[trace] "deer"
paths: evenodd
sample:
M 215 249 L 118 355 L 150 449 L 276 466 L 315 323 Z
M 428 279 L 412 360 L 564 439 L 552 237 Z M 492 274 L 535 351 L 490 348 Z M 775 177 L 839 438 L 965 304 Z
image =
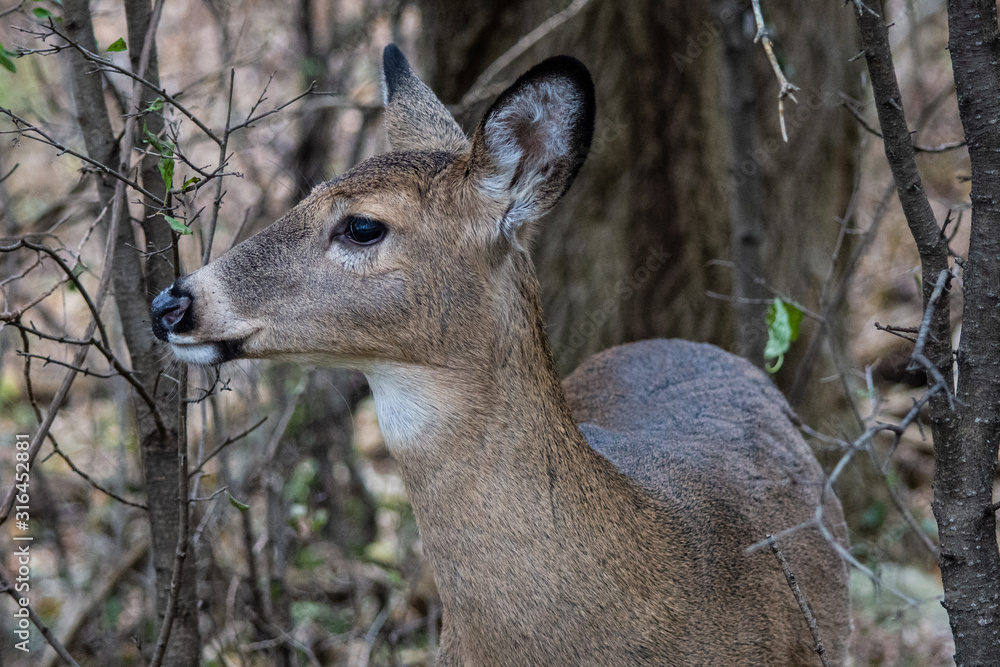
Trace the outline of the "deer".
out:
M 843 512 L 786 401 L 762 370 L 718 347 L 678 340 L 640 341 L 604 350 L 560 381 L 548 342 L 530 249 L 543 217 L 568 190 L 589 152 L 595 117 L 595 91 L 587 67 L 570 56 L 550 57 L 523 74 L 491 104 L 470 138 L 393 44 L 383 52 L 382 91 L 390 150 L 319 186 L 278 221 L 168 287 L 151 302 L 152 330 L 182 362 L 209 366 L 235 359 L 277 359 L 358 369 L 367 377 L 388 451 L 399 465 L 441 599 L 442 627 L 436 665 L 820 665 L 816 641 L 773 553 L 746 549 L 766 536 L 812 519 L 819 504 L 828 534 L 846 546 Z M 847 569 L 835 545 L 813 527 L 785 534 L 776 542 L 812 610 L 829 664 L 845 662 L 850 631 Z

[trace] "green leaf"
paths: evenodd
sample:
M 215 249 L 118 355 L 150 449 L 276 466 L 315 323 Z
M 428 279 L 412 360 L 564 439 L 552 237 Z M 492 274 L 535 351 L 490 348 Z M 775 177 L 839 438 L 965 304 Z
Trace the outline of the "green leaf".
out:
M 121 52 L 127 50 L 127 46 L 123 38 L 119 38 L 109 46 L 106 50 L 106 52 Z
M 162 155 L 163 151 L 163 145 L 157 136 L 150 131 L 149 131 L 144 121 L 143 128 L 143 134 L 146 141 L 158 152 Z
M 181 235 L 188 235 L 192 233 L 190 229 L 180 220 L 171 216 L 163 215 L 164 219 L 166 220 L 173 231 Z
M 165 185 L 166 190 L 170 190 L 172 186 L 174 167 L 174 159 L 166 157 L 161 157 L 158 163 L 159 170 L 163 181 Z
M 203 180 L 199 177 L 192 177 L 185 180 L 182 187 L 182 192 L 187 192 Z
M 145 110 L 145 112 L 153 112 L 161 110 L 163 107 L 163 98 L 157 97 Z M 111 50 L 109 46 L 109 51 Z
M 776 373 L 782 366 L 785 353 L 789 350 L 791 343 L 798 339 L 803 315 L 802 311 L 794 305 L 785 302 L 779 298 L 775 298 L 767 311 L 766 320 L 768 335 L 768 340 L 765 347 L 764 356 L 766 360 L 775 360 L 772 365 L 765 365 L 766 370 L 771 373 Z
M 247 512 L 251 507 L 247 504 L 242 503 L 234 498 L 232 495 L 227 492 L 227 494 L 230 504 L 241 512 Z
M 143 129 L 143 133 L 146 140 L 160 155 L 158 166 L 163 181 L 167 190 L 172 187 L 173 173 L 174 173 L 173 144 L 167 140 L 161 140 L 149 130 L 144 122 Z
M 16 73 L 16 66 L 11 58 L 11 57 L 16 55 L 16 52 L 10 51 L 4 48 L 2 44 L 0 44 L 0 66 L 6 69 L 12 73 Z
M 32 12 L 36 18 L 43 19 L 53 18 L 54 14 L 49 10 L 41 7 L 37 7 L 32 10 Z
M 144 121 L 143 128 L 144 139 L 162 156 L 160 157 L 172 158 L 174 146 L 169 140 L 162 140 L 150 131 Z

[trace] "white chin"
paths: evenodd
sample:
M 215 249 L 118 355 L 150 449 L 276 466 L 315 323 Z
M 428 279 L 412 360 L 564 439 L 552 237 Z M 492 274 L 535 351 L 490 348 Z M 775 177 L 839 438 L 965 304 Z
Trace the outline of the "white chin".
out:
M 210 365 L 222 362 L 221 355 L 216 345 L 212 343 L 205 344 L 172 344 L 171 347 L 175 356 L 182 361 L 190 364 L 205 365 Z

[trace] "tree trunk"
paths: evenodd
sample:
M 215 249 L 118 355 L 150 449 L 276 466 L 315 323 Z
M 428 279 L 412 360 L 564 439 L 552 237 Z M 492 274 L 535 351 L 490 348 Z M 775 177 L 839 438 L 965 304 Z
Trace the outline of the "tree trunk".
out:
M 112 278 L 114 296 L 133 370 L 155 400 L 163 423 L 162 429 L 157 425 L 148 406 L 136 399 L 137 427 L 142 454 L 152 546 L 151 554 L 156 575 L 157 607 L 161 620 L 167 605 L 180 525 L 178 489 L 178 446 L 186 446 L 186 435 L 180 430 L 179 399 L 183 394 L 174 383 L 161 376 L 169 356 L 152 335 L 149 319 L 149 305 L 153 294 L 173 280 L 173 265 L 164 261 L 158 270 L 148 263 L 149 274 L 145 275 L 140 257 L 135 250 L 136 242 L 127 206 L 122 206 Z M 74 100 L 78 118 L 89 157 L 117 169 L 120 149 L 112 130 L 100 76 L 77 52 L 70 50 Z M 180 667 L 197 664 L 200 654 L 194 560 L 190 555 L 185 560 L 176 614 L 163 665 Z M 66 0 L 64 21 L 69 37 L 91 52 L 97 52 L 88 0 Z M 97 176 L 100 204 L 110 211 L 115 187 L 113 179 Z M 145 33 L 143 28 L 138 39 L 130 35 L 129 50 L 140 53 Z M 143 221 L 149 225 L 165 222 L 158 219 Z M 155 243 L 153 234 L 147 234 L 147 242 Z
M 972 169 L 970 251 L 963 271 L 965 307 L 958 356 L 958 406 L 954 429 L 941 438 L 935 429 L 934 511 L 940 528 L 940 564 L 948 612 L 956 644 L 956 662 L 960 665 L 1000 665 L 1000 554 L 997 547 L 993 487 L 1000 437 L 997 408 L 1000 403 L 1000 199 L 1000 64 L 1000 31 L 995 1 L 948 1 L 949 43 L 960 113 Z M 925 285 L 932 278 L 924 275 Z
M 835 4 L 768 3 L 789 78 L 800 87 L 799 104 L 785 102 L 790 143 L 781 142 L 777 111 L 778 84 L 759 45 L 754 45 L 749 3 L 721 13 L 727 3 L 643 2 L 591 3 L 505 68 L 494 82 L 507 82 L 542 58 L 558 53 L 574 54 L 590 68 L 597 88 L 598 118 L 590 157 L 563 203 L 549 216 L 535 251 L 550 338 L 560 371 L 568 372 L 587 356 L 610 345 L 651 337 L 677 337 L 710 342 L 742 351 L 757 361 L 764 341 L 761 307 L 742 318 L 739 336 L 731 304 L 706 293 L 732 294 L 731 269 L 711 262 L 735 258 L 744 274 L 760 272 L 766 282 L 808 305 L 816 303 L 838 231 L 834 218 L 843 216 L 854 180 L 856 128 L 839 107 L 838 91 L 855 92 L 845 64 L 855 53 L 853 17 Z M 564 6 L 565 2 L 460 3 L 453 0 L 421 0 L 424 24 L 423 75 L 447 104 L 457 102 L 483 70 L 520 38 Z M 749 112 L 760 129 L 736 127 L 723 102 Z M 726 47 L 748 62 L 722 75 Z M 795 347 L 777 380 L 788 383 L 795 373 Z M 730 250 L 731 232 L 758 260 L 743 262 L 744 253 Z M 488 100 L 463 116 L 467 131 L 476 123 Z M 816 414 L 830 414 L 830 395 L 815 398 Z

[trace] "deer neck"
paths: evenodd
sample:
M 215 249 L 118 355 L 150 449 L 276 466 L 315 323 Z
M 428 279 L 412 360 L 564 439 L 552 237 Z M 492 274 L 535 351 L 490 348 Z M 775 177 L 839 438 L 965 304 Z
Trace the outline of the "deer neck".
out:
M 392 454 L 402 466 L 411 494 L 426 488 L 437 494 L 474 494 L 483 490 L 481 480 L 505 478 L 515 468 L 522 477 L 529 467 L 535 473 L 554 449 L 565 457 L 588 457 L 593 454 L 572 418 L 548 346 L 533 272 L 526 275 L 521 284 L 497 295 L 495 307 L 482 310 L 493 313 L 480 328 L 488 333 L 453 345 L 463 353 L 450 355 L 445 365 L 382 363 L 363 369 L 370 382 L 383 435 Z
M 477 618 L 482 614 L 501 613 L 489 602 L 499 594 L 518 602 L 504 609 L 534 610 L 535 621 L 558 612 L 558 607 L 538 603 L 583 590 L 607 606 L 623 599 L 619 584 L 634 567 L 618 561 L 623 546 L 633 542 L 640 549 L 644 522 L 648 539 L 648 504 L 632 483 L 588 445 L 570 414 L 547 344 L 537 298 L 525 304 L 523 321 L 496 330 L 503 332 L 490 341 L 493 362 L 485 368 L 465 369 L 387 365 L 367 370 L 386 443 L 400 466 L 445 608 L 454 620 L 465 618 L 468 626 L 517 628 L 524 619 Z M 608 540 L 582 554 L 579 545 L 592 542 L 595 523 Z M 533 585 L 524 587 L 522 577 L 527 577 Z
M 476 331 L 462 332 L 470 338 L 452 344 L 457 352 L 447 355 L 447 362 L 436 364 L 379 363 L 363 369 L 370 381 L 383 434 L 393 456 L 415 477 L 432 479 L 436 470 L 463 469 L 476 462 L 481 470 L 510 467 L 515 462 L 544 459 L 544 445 L 560 448 L 567 456 L 591 451 L 572 418 L 548 346 L 535 277 L 526 256 L 506 265 L 506 270 L 522 277 L 516 281 L 503 280 L 493 300 L 486 299 L 478 306 L 484 314 Z
M 489 359 L 488 363 L 472 366 L 459 363 L 443 367 L 402 364 L 382 364 L 365 370 L 371 386 L 381 427 L 389 450 L 402 467 L 411 493 L 419 493 L 424 487 L 436 494 L 474 494 L 482 490 L 482 480 L 506 478 L 515 467 L 520 475 L 543 466 L 553 450 L 565 457 L 590 457 L 592 452 L 573 420 L 548 350 L 522 327 L 491 339 L 479 360 Z

